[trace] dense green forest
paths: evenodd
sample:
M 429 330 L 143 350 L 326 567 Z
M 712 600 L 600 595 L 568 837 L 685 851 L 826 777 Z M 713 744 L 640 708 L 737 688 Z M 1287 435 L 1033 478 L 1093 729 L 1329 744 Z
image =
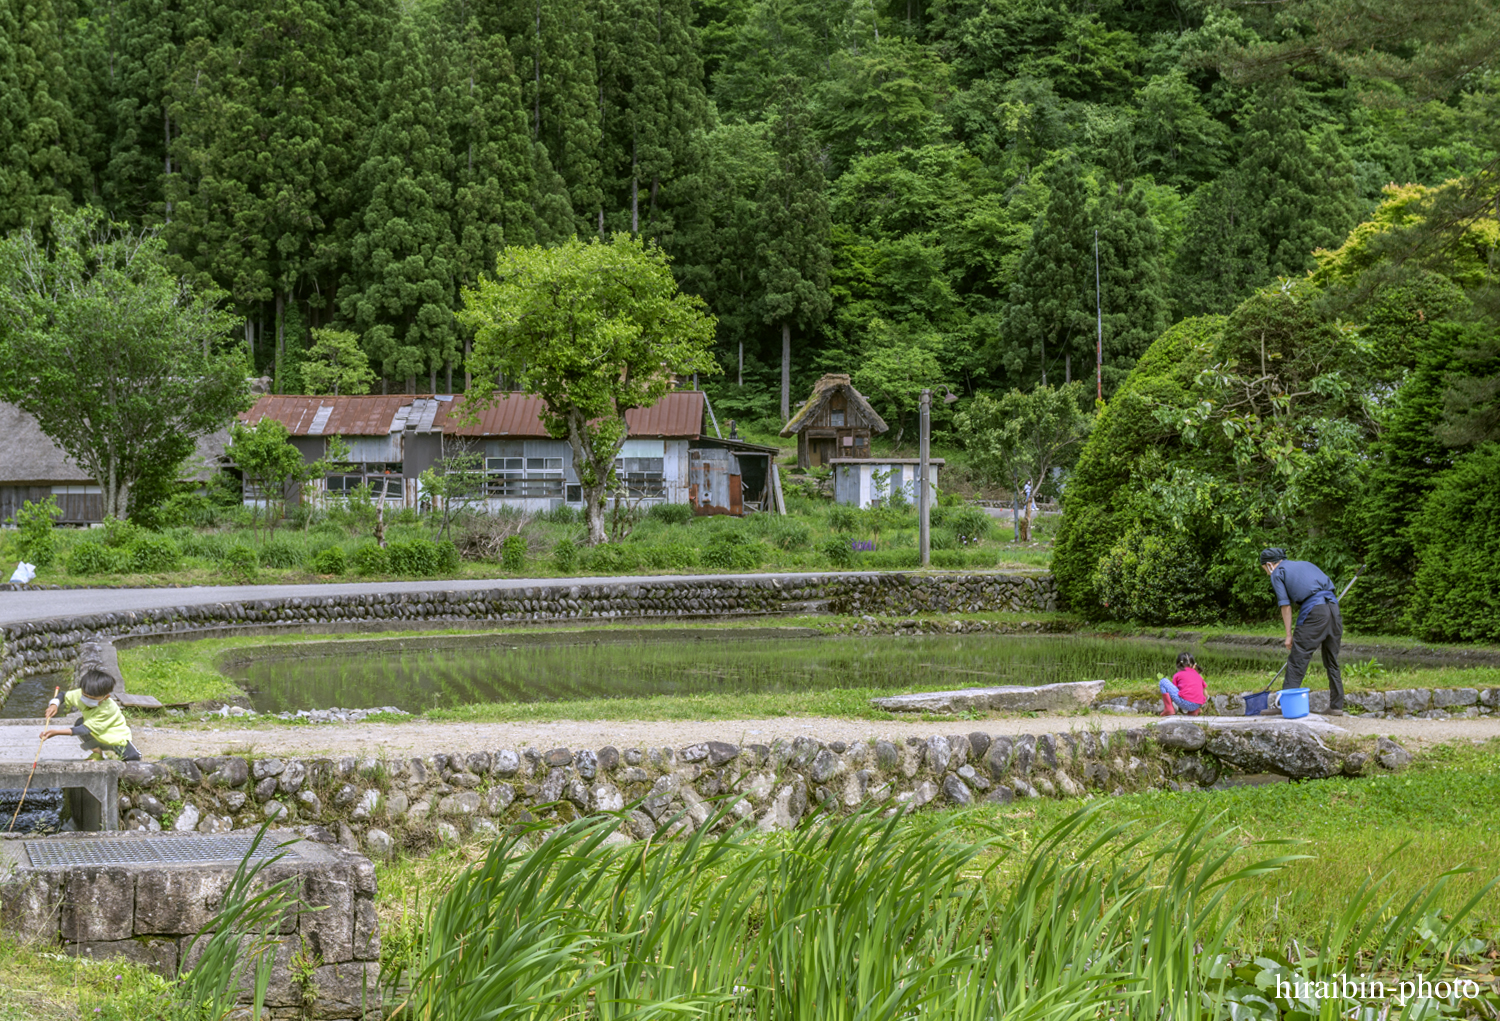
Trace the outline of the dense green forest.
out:
M 781 415 L 780 362 L 787 354 L 797 397 L 821 371 L 844 370 L 899 420 L 918 384 L 948 383 L 969 392 L 1094 376 L 1097 298 L 1102 300 L 1105 392 L 1111 392 L 1164 327 L 1188 314 L 1227 313 L 1258 287 L 1309 270 L 1315 248 L 1336 248 L 1393 182 L 1433 185 L 1479 172 L 1493 156 L 1482 123 L 1493 83 L 1472 66 L 1424 91 L 1403 75 L 1364 75 L 1336 60 L 1301 60 L 1290 74 L 1256 73 L 1255 61 L 1341 5 L 1319 0 L 1290 28 L 1283 7 L 1180 0 L 699 0 L 422 0 L 7 0 L 1 5 L 0 230 L 45 223 L 53 210 L 92 202 L 123 223 L 158 225 L 185 273 L 228 292 L 256 367 L 293 393 L 312 327 L 353 330 L 388 389 L 462 389 L 466 339 L 451 313 L 501 246 L 628 230 L 658 241 L 671 255 L 681 285 L 705 298 L 718 318 L 723 378 L 713 385 L 731 415 L 755 419 Z M 1404 27 L 1392 53 L 1461 36 L 1472 5 L 1443 0 L 1440 14 Z
M 532 0 L 490 4 L 460 0 L 0 0 L 0 231 L 48 227 L 61 210 L 92 205 L 123 224 L 157 229 L 173 271 L 224 299 L 237 324 L 230 339 L 281 392 L 301 392 L 311 344 L 359 344 L 381 389 L 448 391 L 489 384 L 465 373 L 470 342 L 454 313 L 503 247 L 625 232 L 661 245 L 682 288 L 702 296 L 717 319 L 718 376 L 703 378 L 720 415 L 775 428 L 821 372 L 846 370 L 900 432 L 923 385 L 994 394 L 1077 380 L 1080 401 L 1093 395 L 1096 338 L 1102 337 L 1104 405 L 1071 465 L 1055 565 L 1066 602 L 1080 612 L 1156 621 L 1262 614 L 1269 598 L 1248 563 L 1256 545 L 1278 542 L 1344 576 L 1367 563 L 1351 616 L 1436 637 L 1500 638 L 1500 296 L 1500 12 L 1491 0 L 1288 0 L 1275 4 L 1202 0 Z M 941 433 L 968 402 L 935 414 Z

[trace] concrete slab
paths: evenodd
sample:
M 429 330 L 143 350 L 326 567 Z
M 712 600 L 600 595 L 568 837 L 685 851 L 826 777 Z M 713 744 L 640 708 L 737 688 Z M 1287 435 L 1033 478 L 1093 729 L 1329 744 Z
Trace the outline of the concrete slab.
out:
M 1105 686 L 1104 680 L 1025 686 L 1001 686 L 903 695 L 871 699 L 872 705 L 889 712 L 915 712 L 948 713 L 968 711 L 1048 712 L 1082 708 L 1091 705 Z
M 1350 731 L 1316 715 L 1308 715 L 1291 721 L 1282 717 L 1249 717 L 1237 716 L 1215 717 L 1176 717 L 1167 719 L 1180 719 L 1203 727 L 1224 730 L 1242 730 L 1246 731 L 1278 729 L 1285 726 L 1299 726 L 1321 737 L 1350 735 Z
M 37 756 L 39 734 L 46 724 L 43 719 L 30 720 L 12 720 L 0 721 L 0 763 L 22 762 L 29 766 Z M 42 745 L 41 758 L 43 762 L 73 762 L 87 760 L 88 754 L 82 748 L 78 739 L 70 737 L 53 737 Z M 53 721 L 53 725 L 61 725 L 60 718 Z

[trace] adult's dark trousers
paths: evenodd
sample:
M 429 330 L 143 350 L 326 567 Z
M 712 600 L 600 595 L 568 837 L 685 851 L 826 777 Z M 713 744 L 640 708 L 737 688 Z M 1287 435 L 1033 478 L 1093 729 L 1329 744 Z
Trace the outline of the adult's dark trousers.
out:
M 1330 708 L 1342 709 L 1344 705 L 1344 693 L 1339 658 L 1343 631 L 1340 611 L 1336 603 L 1326 602 L 1313 607 L 1302 622 L 1296 626 L 1283 689 L 1301 687 L 1313 653 L 1319 650 L 1329 681 Z

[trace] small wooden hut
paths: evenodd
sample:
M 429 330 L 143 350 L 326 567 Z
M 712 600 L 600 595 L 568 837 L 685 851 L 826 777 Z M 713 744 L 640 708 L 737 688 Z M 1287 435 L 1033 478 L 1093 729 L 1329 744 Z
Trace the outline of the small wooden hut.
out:
M 810 398 L 792 417 L 779 434 L 784 437 L 796 436 L 798 441 L 798 468 L 829 464 L 835 458 L 869 458 L 872 436 L 887 431 L 888 426 L 867 401 L 853 386 L 848 374 L 826 374 L 817 383 Z

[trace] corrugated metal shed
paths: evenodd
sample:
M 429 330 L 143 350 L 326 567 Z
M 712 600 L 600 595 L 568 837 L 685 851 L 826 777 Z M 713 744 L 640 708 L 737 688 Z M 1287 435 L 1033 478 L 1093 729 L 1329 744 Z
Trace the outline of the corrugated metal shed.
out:
M 540 397 L 520 393 L 511 393 L 495 400 L 491 406 L 480 411 L 477 424 L 459 425 L 465 412 L 463 397 L 441 406 L 435 423 L 445 435 L 475 437 L 505 436 L 542 438 L 548 436 L 540 421 L 545 404 Z M 654 406 L 628 411 L 625 416 L 630 437 L 695 438 L 700 435 L 704 409 L 704 396 L 700 391 L 672 391 Z

